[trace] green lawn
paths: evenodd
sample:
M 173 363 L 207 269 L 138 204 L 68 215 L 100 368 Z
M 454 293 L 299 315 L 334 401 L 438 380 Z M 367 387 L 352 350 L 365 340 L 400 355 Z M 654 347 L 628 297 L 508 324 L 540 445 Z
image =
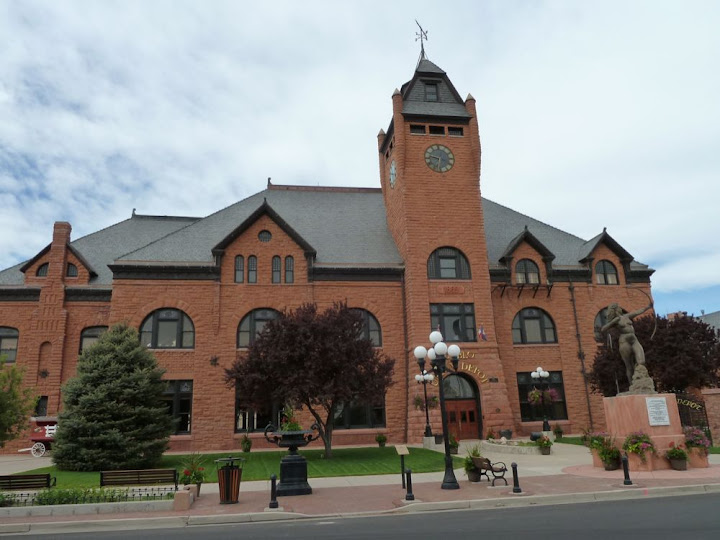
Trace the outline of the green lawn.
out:
M 308 460 L 308 477 L 356 476 L 400 473 L 400 459 L 394 447 L 367 447 L 361 448 L 333 449 L 333 459 L 327 460 L 322 458 L 323 450 L 306 450 L 300 452 Z M 279 475 L 279 465 L 281 457 L 287 453 L 283 451 L 264 452 L 209 454 L 204 456 L 208 482 L 217 482 L 217 472 L 214 460 L 231 456 L 244 458 L 242 480 L 266 480 L 273 474 Z M 57 488 L 88 487 L 99 487 L 99 472 L 79 472 L 61 471 L 54 467 L 45 467 L 26 472 L 22 474 L 40 474 L 49 473 L 57 478 Z M 444 469 L 444 455 L 430 450 L 410 447 L 410 455 L 405 456 L 405 466 L 415 473 L 439 471 Z M 175 468 L 181 472 L 184 455 L 165 455 L 157 468 Z M 462 467 L 462 459 L 456 457 L 454 463 L 456 468 Z
M 583 446 L 584 444 L 580 436 L 569 436 L 567 437 L 563 437 L 556 439 L 556 442 L 561 443 L 577 445 Z

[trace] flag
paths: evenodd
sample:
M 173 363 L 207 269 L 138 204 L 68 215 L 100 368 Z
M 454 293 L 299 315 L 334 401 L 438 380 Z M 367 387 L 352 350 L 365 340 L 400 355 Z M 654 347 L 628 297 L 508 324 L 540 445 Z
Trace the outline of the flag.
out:
M 478 333 L 479 333 L 479 337 L 484 341 L 487 341 L 488 339 L 486 334 L 484 330 L 484 326 L 482 325 L 480 325 Z

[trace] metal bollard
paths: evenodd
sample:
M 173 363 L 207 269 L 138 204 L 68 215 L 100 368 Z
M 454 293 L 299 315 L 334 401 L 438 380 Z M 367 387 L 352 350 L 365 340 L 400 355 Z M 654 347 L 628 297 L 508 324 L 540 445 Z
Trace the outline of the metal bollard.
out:
M 633 483 L 630 478 L 629 473 L 629 466 L 627 454 L 622 454 L 621 459 L 624 475 L 624 480 L 623 485 L 632 485 Z
M 412 501 L 416 498 L 414 498 L 414 494 L 412 492 L 412 487 L 411 468 L 410 470 L 409 468 L 405 470 L 405 474 L 407 478 L 407 491 L 406 495 L 405 500 L 410 501 Z
M 513 476 L 513 493 L 522 493 L 522 491 L 519 485 L 519 480 L 517 470 L 517 463 L 513 462 L 511 465 Z
M 273 509 L 277 509 L 278 507 L 277 494 L 276 496 L 277 487 L 276 489 L 277 476 L 273 473 L 270 478 L 271 482 L 271 499 L 269 504 L 269 508 Z

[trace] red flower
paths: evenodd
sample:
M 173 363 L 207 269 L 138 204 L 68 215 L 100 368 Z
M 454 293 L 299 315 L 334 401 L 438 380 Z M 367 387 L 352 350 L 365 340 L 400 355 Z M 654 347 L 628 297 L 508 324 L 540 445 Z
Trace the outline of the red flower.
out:
M 186 476 L 190 476 L 191 473 L 190 472 L 188 469 L 185 469 L 183 472 L 184 475 Z

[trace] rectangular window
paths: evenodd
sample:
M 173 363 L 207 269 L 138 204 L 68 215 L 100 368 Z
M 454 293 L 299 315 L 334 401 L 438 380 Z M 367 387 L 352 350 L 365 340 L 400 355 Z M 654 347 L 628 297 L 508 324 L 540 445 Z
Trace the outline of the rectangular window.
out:
M 254 432 L 263 432 L 267 425 L 272 423 L 278 428 L 280 424 L 280 417 L 282 410 L 280 406 L 274 405 L 261 410 L 255 410 L 244 408 L 236 392 L 235 411 L 235 433 Z
M 334 426 L 335 429 L 349 429 L 372 428 L 385 427 L 385 412 L 384 405 L 370 405 L 352 402 L 347 405 L 340 405 L 335 413 Z
M 451 136 L 458 137 L 462 137 L 463 135 L 463 128 L 461 127 L 448 127 L 448 135 Z
M 549 420 L 568 420 L 565 398 L 562 371 L 551 371 L 548 380 L 548 384 L 541 385 L 533 380 L 529 372 L 523 372 L 517 373 L 518 393 L 520 402 L 521 418 L 522 421 L 542 421 L 546 414 Z M 527 394 L 535 388 L 540 389 L 553 389 L 557 401 L 546 400 L 544 410 L 542 403 L 529 403 Z
M 429 131 L 430 135 L 445 135 L 445 128 L 442 126 L 429 126 Z
M 37 403 L 35 407 L 34 416 L 40 417 L 47 416 L 48 402 L 48 396 L 40 396 Z
M 456 258 L 452 257 L 453 258 L 439 257 L 440 267 L 440 278 L 455 279 L 457 276 L 457 271 Z
M 279 256 L 275 256 L 272 260 L 272 283 L 281 283 L 281 260 Z
M 294 283 L 294 258 L 291 256 L 287 256 L 285 259 L 285 283 Z
M 474 304 L 430 304 L 431 318 L 431 331 L 439 329 L 443 336 L 445 341 L 450 342 L 472 342 L 477 341 L 476 334 L 474 312 Z
M 425 135 L 426 131 L 426 129 L 424 125 L 415 125 L 411 124 L 410 127 L 410 133 L 413 134 L 421 135 Z
M 191 432 L 191 419 L 193 388 L 193 380 L 172 380 L 167 382 L 167 387 L 163 395 L 162 399 L 166 406 L 169 413 L 175 421 L 175 434 L 187 434 Z
M 425 101 L 430 102 L 438 102 L 438 83 L 425 83 Z
M 235 261 L 235 283 L 244 283 L 244 256 L 236 256 Z
M 18 342 L 18 338 L 14 337 L 10 337 L 0 336 L 0 357 L 3 357 L 7 363 L 12 363 L 16 361 L 16 357 Z
M 257 258 L 254 256 L 250 256 L 248 259 L 248 283 L 257 283 Z

